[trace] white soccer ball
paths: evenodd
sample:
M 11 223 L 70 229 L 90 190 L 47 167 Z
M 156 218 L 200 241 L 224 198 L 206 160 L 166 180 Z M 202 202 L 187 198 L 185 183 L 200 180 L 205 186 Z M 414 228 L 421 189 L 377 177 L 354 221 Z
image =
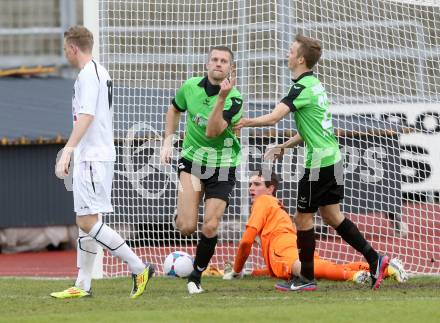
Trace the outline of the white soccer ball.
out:
M 165 274 L 169 276 L 178 277 L 188 277 L 193 270 L 193 263 L 194 261 L 192 256 L 185 252 L 181 251 L 174 251 L 166 257 L 163 265 Z

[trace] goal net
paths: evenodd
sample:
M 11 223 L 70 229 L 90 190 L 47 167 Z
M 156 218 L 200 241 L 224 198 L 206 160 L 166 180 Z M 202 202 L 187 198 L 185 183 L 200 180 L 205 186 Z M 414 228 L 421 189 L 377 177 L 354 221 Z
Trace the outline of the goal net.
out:
M 254 117 L 270 112 L 289 89 L 291 83 L 286 56 L 295 35 L 299 33 L 319 39 L 324 47 L 323 59 L 315 69 L 332 102 L 333 121 L 345 162 L 345 197 L 342 207 L 344 214 L 355 222 L 377 250 L 402 260 L 409 272 L 417 274 L 440 274 L 440 118 L 439 114 L 440 72 L 440 9 L 438 0 L 208 0 L 204 1 L 186 0 L 99 0 L 99 40 L 100 60 L 108 69 L 114 81 L 114 124 L 117 147 L 117 159 L 113 190 L 114 213 L 106 216 L 105 221 L 118 230 L 144 259 L 157 265 L 160 273 L 166 254 L 177 249 L 194 254 L 200 231 L 187 238 L 181 236 L 171 225 L 176 206 L 177 184 L 176 164 L 181 140 L 177 140 L 172 165 L 160 165 L 159 154 L 165 123 L 165 113 L 178 87 L 189 77 L 204 75 L 208 50 L 215 45 L 229 45 L 236 55 L 237 86 L 243 96 L 246 117 Z M 233 261 L 238 244 L 249 214 L 248 173 L 262 163 L 262 155 L 268 144 L 286 140 L 295 133 L 294 119 L 290 116 L 272 128 L 246 129 L 241 132 L 243 159 L 236 187 L 219 231 L 219 242 L 211 264 L 222 270 L 225 261 Z M 286 153 L 282 162 L 272 165 L 282 177 L 282 184 L 278 196 L 293 216 L 296 205 L 296 182 L 303 171 L 304 148 L 300 147 Z M 317 250 L 322 257 L 339 263 L 361 260 L 361 256 L 339 238 L 332 229 L 316 218 Z M 127 268 L 115 258 L 104 255 L 104 274 L 109 277 L 127 275 Z M 253 269 L 263 264 L 259 248 L 254 246 L 246 266 Z M 182 115 L 178 135 L 182 138 L 186 115 Z

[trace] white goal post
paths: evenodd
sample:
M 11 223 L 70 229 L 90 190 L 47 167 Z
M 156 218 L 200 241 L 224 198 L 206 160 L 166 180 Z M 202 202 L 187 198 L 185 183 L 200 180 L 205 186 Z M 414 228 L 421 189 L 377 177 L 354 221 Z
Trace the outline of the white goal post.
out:
M 83 16 L 84 26 L 90 30 L 93 34 L 94 43 L 92 55 L 94 59 L 99 59 L 99 42 L 100 38 L 99 29 L 99 4 L 98 0 L 83 0 Z M 103 268 L 103 264 L 104 254 L 102 246 L 98 244 L 97 249 L 97 254 L 95 258 L 95 261 L 92 274 L 92 278 L 96 279 L 100 279 L 104 277 Z M 102 215 L 98 216 L 102 219 Z
M 118 230 L 144 259 L 157 265 L 160 273 L 165 258 L 170 251 L 183 250 L 193 254 L 198 235 L 183 239 L 170 225 L 176 204 L 177 179 L 176 170 L 177 147 L 171 167 L 160 165 L 159 154 L 165 122 L 165 113 L 178 87 L 188 78 L 204 74 L 208 48 L 217 45 L 231 46 L 236 58 L 237 85 L 244 98 L 246 115 L 252 117 L 268 113 L 287 92 L 291 81 L 286 62 L 288 48 L 297 33 L 320 39 L 325 50 L 316 70 L 332 102 L 333 121 L 345 160 L 345 197 L 342 207 L 344 214 L 353 220 L 377 250 L 402 259 L 407 270 L 414 274 L 440 274 L 440 133 L 440 1 L 428 0 L 207 0 L 84 0 L 85 24 L 95 33 L 100 62 L 107 68 L 114 81 L 114 123 L 117 159 L 113 189 L 114 214 L 105 215 L 105 222 Z M 289 116 L 275 127 L 242 131 L 243 162 L 238 182 L 220 230 L 218 247 L 211 263 L 222 270 L 225 261 L 232 261 L 249 212 L 247 175 L 259 164 L 265 147 L 270 143 L 287 139 L 295 130 L 293 119 Z M 292 215 L 296 210 L 296 181 L 302 170 L 303 148 L 288 152 L 283 161 L 275 166 L 282 179 L 282 185 L 278 195 Z M 324 258 L 337 262 L 360 261 L 361 256 L 339 239 L 333 230 L 316 219 L 318 253 Z M 107 277 L 128 275 L 127 267 L 104 252 L 103 275 Z M 259 249 L 255 247 L 246 265 L 251 268 L 263 265 Z M 182 118 L 178 132 L 181 138 L 184 122 Z

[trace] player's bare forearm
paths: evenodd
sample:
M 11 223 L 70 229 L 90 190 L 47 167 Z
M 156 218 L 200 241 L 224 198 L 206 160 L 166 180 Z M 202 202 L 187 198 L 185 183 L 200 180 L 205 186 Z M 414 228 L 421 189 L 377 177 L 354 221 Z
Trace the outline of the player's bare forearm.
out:
M 80 114 L 79 113 L 78 118 L 73 127 L 73 129 L 68 141 L 65 146 L 65 148 L 72 149 L 74 149 L 78 144 L 86 132 L 90 125 L 93 121 L 94 120 L 94 116 L 93 115 L 85 114 Z
M 304 141 L 298 132 L 296 135 L 291 138 L 287 141 L 281 144 L 279 147 L 280 148 L 286 149 L 287 148 L 293 148 L 302 143 Z
M 180 121 L 181 112 L 176 109 L 172 103 L 167 111 L 166 118 L 166 122 L 164 139 L 161 150 L 160 155 L 160 159 L 163 164 L 170 164 L 171 158 L 173 147 L 173 140 L 174 134 L 177 129 L 178 125 Z
M 166 124 L 165 131 L 164 144 L 172 145 L 172 138 L 177 129 L 178 125 L 180 121 L 181 112 L 176 109 L 173 105 L 170 105 L 166 115 Z
M 290 112 L 290 110 L 288 106 L 283 103 L 279 103 L 271 113 L 257 118 L 253 119 L 255 124 L 254 126 L 272 126 L 276 124 L 278 122 L 286 115 Z
M 252 127 L 273 126 L 278 122 L 286 115 L 290 112 L 289 107 L 283 103 L 279 103 L 271 113 L 255 118 L 251 119 L 247 119 L 243 118 L 234 126 L 234 130 L 238 130 L 244 127 Z
M 249 127 L 271 126 L 275 125 L 280 119 L 278 119 L 276 115 L 272 112 L 272 113 L 261 116 L 253 119 L 249 119 L 249 121 L 247 125 Z
M 222 97 L 218 97 L 216 104 L 208 119 L 205 135 L 209 138 L 217 137 L 218 136 L 222 133 L 224 132 L 228 125 L 228 123 L 224 120 L 223 115 L 225 101 Z

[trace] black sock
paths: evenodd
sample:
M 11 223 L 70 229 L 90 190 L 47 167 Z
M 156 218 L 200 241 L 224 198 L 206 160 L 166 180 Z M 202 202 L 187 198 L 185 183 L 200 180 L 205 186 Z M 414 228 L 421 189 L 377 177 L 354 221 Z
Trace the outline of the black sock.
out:
M 297 245 L 299 253 L 299 259 L 301 263 L 301 276 L 307 279 L 312 280 L 314 279 L 314 259 L 315 243 L 314 228 L 306 231 L 297 231 Z
M 194 270 L 191 275 L 195 278 L 200 278 L 202 273 L 207 267 L 214 253 L 217 242 L 217 236 L 211 238 L 207 238 L 202 232 L 196 251 L 196 254 L 193 266 Z
M 335 229 L 340 236 L 351 246 L 356 250 L 362 254 L 370 265 L 370 270 L 372 271 L 376 269 L 378 258 L 378 254 L 366 240 L 360 232 L 355 224 L 346 217 L 341 224 Z

